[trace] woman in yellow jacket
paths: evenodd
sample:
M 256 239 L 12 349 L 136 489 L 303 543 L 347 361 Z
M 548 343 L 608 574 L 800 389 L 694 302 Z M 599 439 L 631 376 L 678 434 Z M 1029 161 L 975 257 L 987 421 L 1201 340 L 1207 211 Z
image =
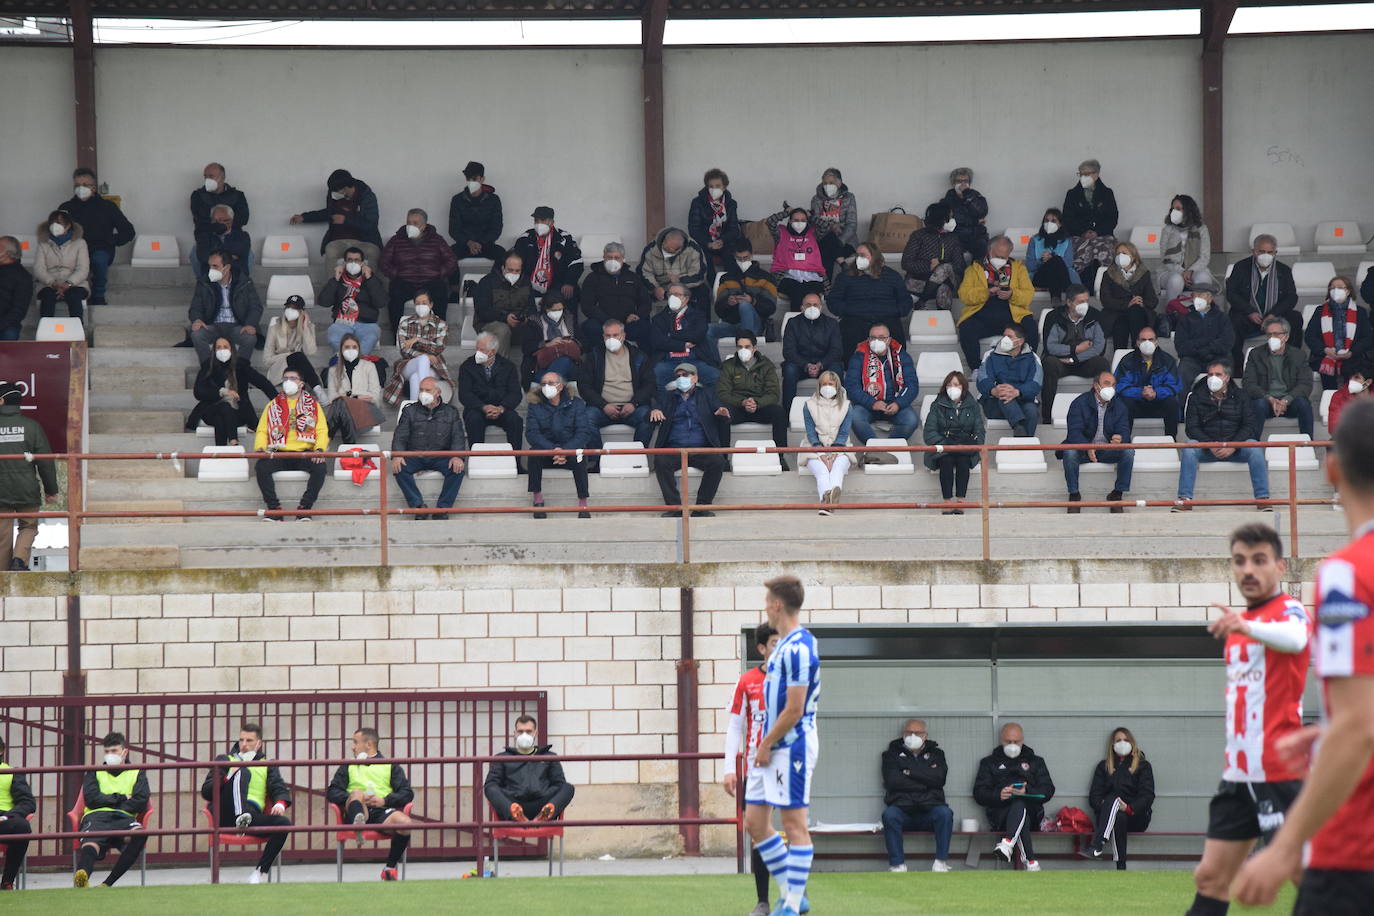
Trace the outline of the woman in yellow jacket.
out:
M 970 370 L 977 368 L 983 361 L 978 342 L 983 338 L 998 335 L 1010 324 L 1020 324 L 1024 330 L 1026 342 L 1033 352 L 1039 345 L 1038 329 L 1030 309 L 1035 290 L 1024 263 L 1011 258 L 1012 244 L 1010 239 L 1003 235 L 990 240 L 987 259 L 972 264 L 966 269 L 958 292 L 963 308 L 958 327 L 959 342 Z

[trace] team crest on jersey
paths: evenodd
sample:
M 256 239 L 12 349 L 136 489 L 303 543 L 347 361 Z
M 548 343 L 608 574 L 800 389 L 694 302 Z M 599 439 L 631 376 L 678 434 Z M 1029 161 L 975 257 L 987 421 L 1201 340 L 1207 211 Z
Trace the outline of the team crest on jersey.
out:
M 1333 588 L 1320 600 L 1319 621 L 1323 626 L 1336 627 L 1364 619 L 1369 616 L 1370 611 L 1368 606 L 1339 590 Z
M 1030 764 L 1027 762 L 1022 762 L 1021 767 L 1024 771 L 1028 771 L 1030 768 Z

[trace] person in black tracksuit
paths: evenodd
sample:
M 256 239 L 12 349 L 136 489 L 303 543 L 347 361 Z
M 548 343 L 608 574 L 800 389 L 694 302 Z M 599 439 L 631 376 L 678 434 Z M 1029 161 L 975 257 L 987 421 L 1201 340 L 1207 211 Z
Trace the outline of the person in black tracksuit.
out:
M 1096 826 L 1091 845 L 1085 854 L 1094 858 L 1101 856 L 1107 839 L 1114 839 L 1116 850 L 1116 866 L 1118 870 L 1126 870 L 1128 832 L 1144 832 L 1150 824 L 1155 791 L 1152 767 L 1129 730 L 1122 727 L 1114 730 L 1109 740 L 1106 757 L 1097 763 L 1092 779 L 1089 800 Z
M 559 819 L 574 795 L 575 788 L 566 781 L 561 764 L 557 760 L 507 762 L 492 762 L 484 783 L 484 794 L 501 820 L 518 821 L 546 821 Z M 537 739 L 537 722 L 533 716 L 521 715 L 515 722 L 515 747 L 507 747 L 500 756 L 551 755 L 551 745 L 539 745 Z
M 935 741 L 928 738 L 924 720 L 912 719 L 905 724 L 902 736 L 891 741 L 881 758 L 881 770 L 885 793 L 884 800 L 886 806 L 881 816 L 888 853 L 889 870 L 906 870 L 902 835 L 904 830 L 929 830 L 934 833 L 936 845 L 934 871 L 946 872 L 953 826 L 953 811 L 946 803 L 944 791 L 948 770 L 944 752 Z
M 0 880 L 0 890 L 13 890 L 17 876 L 27 854 L 29 841 L 18 837 L 26 837 L 33 832 L 28 820 L 36 811 L 35 801 L 24 773 L 9 773 L 10 767 L 7 759 L 5 742 L 0 738 L 0 845 L 5 846 L 5 862 L 3 876 Z
M 290 826 L 292 821 L 283 815 L 291 803 L 291 793 L 277 766 L 256 767 L 235 766 L 227 768 L 215 768 L 208 772 L 201 788 L 202 799 L 213 803 L 216 781 L 219 785 L 220 803 L 219 826 L 237 828 L 246 834 L 252 834 L 252 827 Z M 215 756 L 216 761 L 250 761 L 267 758 L 262 750 L 261 725 L 245 722 L 241 728 L 239 740 L 233 744 L 228 754 Z M 260 883 L 266 879 L 289 834 L 281 832 L 267 834 L 261 856 L 249 883 Z
M 1054 796 L 1055 788 L 1045 761 L 1026 745 L 1021 727 L 1015 723 L 1007 723 L 1001 729 L 999 747 L 980 761 L 973 789 L 974 801 L 985 808 L 991 829 L 1002 831 L 1003 839 L 996 845 L 996 851 L 1011 863 L 1017 845 L 1021 847 L 1027 870 L 1040 870 L 1032 849 L 1031 833 L 1037 830 L 1044 813 L 1044 805 Z

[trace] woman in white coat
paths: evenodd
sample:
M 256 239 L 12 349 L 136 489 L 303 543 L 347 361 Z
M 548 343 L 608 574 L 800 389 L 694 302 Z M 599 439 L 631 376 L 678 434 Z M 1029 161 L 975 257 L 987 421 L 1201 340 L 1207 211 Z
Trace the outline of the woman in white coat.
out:
M 80 225 L 75 223 L 65 211 L 58 210 L 51 213 L 46 223 L 37 228 L 38 241 L 33 268 L 33 273 L 39 287 L 37 296 L 41 317 L 54 317 L 58 299 L 66 302 L 70 317 L 80 320 L 84 317 L 84 304 L 89 294 L 90 265 L 88 248 Z
M 851 427 L 850 404 L 838 374 L 832 371 L 825 371 L 818 378 L 818 390 L 803 405 L 806 446 L 824 449 L 847 446 Z M 816 480 L 819 501 L 832 506 L 838 505 L 844 478 L 852 463 L 850 454 L 830 451 L 805 455 L 805 464 Z M 833 508 L 822 508 L 819 515 L 833 515 Z
M 381 410 L 382 388 L 374 363 L 362 356 L 359 338 L 350 331 L 342 336 L 336 362 L 326 373 L 328 403 L 326 409 L 326 420 L 331 433 L 337 432 L 339 441 L 350 444 L 357 441 L 358 433 L 383 423 L 383 414 Z
M 287 298 L 282 315 L 272 319 L 265 337 L 264 357 L 267 365 L 266 374 L 269 379 L 279 380 L 285 370 L 292 369 L 300 373 L 302 379 L 319 397 L 321 381 L 309 358 L 317 351 L 316 333 L 313 323 L 306 313 L 305 300 L 300 296 L 294 295 Z

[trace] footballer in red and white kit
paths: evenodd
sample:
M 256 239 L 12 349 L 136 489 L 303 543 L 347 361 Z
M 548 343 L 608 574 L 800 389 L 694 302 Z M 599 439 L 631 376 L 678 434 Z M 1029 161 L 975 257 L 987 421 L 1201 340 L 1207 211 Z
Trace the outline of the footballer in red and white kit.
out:
M 1285 814 L 1301 788 L 1301 773 L 1279 756 L 1277 743 L 1302 728 L 1302 698 L 1309 664 L 1311 620 L 1302 603 L 1281 591 L 1286 568 L 1280 536 L 1266 524 L 1251 524 L 1238 529 L 1231 534 L 1231 565 L 1234 579 L 1248 606 L 1241 612 L 1215 603 L 1222 615 L 1208 626 L 1209 632 L 1223 642 L 1227 673 L 1226 702 L 1226 748 L 1222 780 L 1211 802 L 1203 858 L 1195 872 L 1196 895 L 1187 916 L 1223 916 L 1229 909 L 1229 885 L 1260 837 L 1267 839 L 1282 826 Z
M 777 631 L 766 622 L 755 628 L 753 636 L 756 649 L 765 663 L 752 668 L 740 677 L 731 701 L 725 741 L 723 786 L 729 796 L 734 797 L 737 789 L 737 761 L 742 749 L 746 768 L 750 765 L 764 733 L 766 718 L 764 704 L 765 664 L 779 641 Z M 755 880 L 758 903 L 749 916 L 768 916 L 773 909 L 768 896 L 770 872 L 755 848 L 751 854 L 751 869 Z

